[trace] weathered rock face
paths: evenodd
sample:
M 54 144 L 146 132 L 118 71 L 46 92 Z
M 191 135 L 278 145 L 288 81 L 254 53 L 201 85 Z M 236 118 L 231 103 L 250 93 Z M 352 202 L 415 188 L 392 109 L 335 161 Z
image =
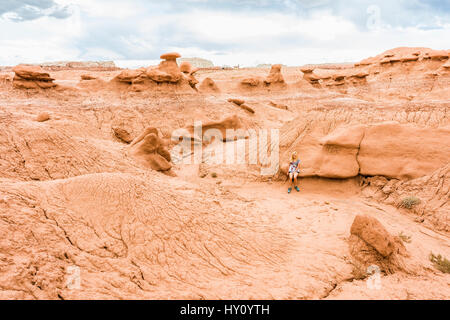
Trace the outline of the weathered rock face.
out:
M 264 83 L 268 85 L 275 84 L 283 84 L 286 82 L 285 81 L 281 72 L 281 69 L 282 65 L 278 64 L 274 65 L 272 65 L 270 72 L 266 79 L 265 78 Z
M 130 153 L 142 163 L 147 166 L 157 171 L 166 171 L 171 170 L 172 166 L 170 162 L 171 158 L 170 154 L 164 146 L 161 139 L 159 137 L 156 128 L 151 127 L 146 129 L 143 133 L 132 142 L 131 146 Z
M 202 124 L 202 134 L 205 136 L 202 138 L 208 139 L 211 135 L 206 133 L 208 130 L 212 129 L 211 134 L 215 131 L 220 131 L 223 141 L 233 140 L 237 137 L 235 135 L 231 136 L 227 136 L 227 129 L 237 130 L 242 128 L 242 123 L 240 119 L 236 114 L 232 116 L 224 119 L 220 121 L 213 121 Z M 186 139 L 193 141 L 200 141 L 200 137 L 195 136 L 196 132 L 194 126 L 188 126 L 184 129 L 190 134 Z
M 15 74 L 13 81 L 14 87 L 24 89 L 38 89 L 40 88 L 45 89 L 55 87 L 57 84 L 53 83 L 54 79 L 50 77 L 49 73 L 45 72 L 41 67 L 37 66 L 19 65 L 13 68 Z
M 379 124 L 381 125 L 370 126 L 365 132 L 364 138 L 361 143 L 358 159 L 361 169 L 360 174 L 369 176 L 380 175 L 391 178 L 406 179 L 417 178 L 431 173 L 441 167 L 447 164 L 450 158 L 450 128 L 435 129 L 429 128 L 421 128 L 393 123 Z
M 420 202 L 412 207 L 404 209 L 411 213 L 416 215 L 416 222 L 422 223 L 431 229 L 449 233 L 450 231 L 450 201 L 448 201 L 448 190 L 450 190 L 450 162 L 449 164 L 435 171 L 431 174 L 423 177 L 407 181 L 398 180 L 396 179 L 389 180 L 378 177 L 365 179 L 363 193 L 366 196 L 396 207 L 401 207 L 404 199 L 413 195 L 419 198 Z M 376 179 L 376 182 L 372 181 Z
M 364 136 L 365 128 L 364 126 L 357 126 L 346 129 L 339 129 L 318 141 L 322 145 L 322 149 L 314 161 L 316 165 L 315 171 L 321 176 L 332 178 L 344 178 L 357 176 L 360 170 L 357 158 L 361 142 Z
M 329 178 L 350 178 L 358 175 L 371 176 L 381 176 L 399 179 L 413 179 L 429 174 L 448 163 L 450 156 L 450 129 L 444 128 L 437 129 L 431 128 L 422 128 L 391 122 L 372 125 L 361 125 L 339 128 L 328 135 L 319 139 L 303 140 L 299 148 L 293 147 L 301 156 L 304 169 L 302 175 L 307 176 L 317 176 Z
M 431 94 L 442 96 L 448 96 L 445 92 L 450 82 L 449 74 L 446 67 L 449 56 L 447 51 L 441 50 L 433 50 L 426 48 L 396 48 L 385 52 L 377 56 L 365 59 L 353 65 L 341 68 L 332 74 L 331 69 L 326 66 L 314 68 L 310 66 L 301 67 L 304 79 L 317 88 L 325 88 L 345 94 L 350 93 L 365 94 L 372 90 L 385 90 L 402 94 L 406 97 Z

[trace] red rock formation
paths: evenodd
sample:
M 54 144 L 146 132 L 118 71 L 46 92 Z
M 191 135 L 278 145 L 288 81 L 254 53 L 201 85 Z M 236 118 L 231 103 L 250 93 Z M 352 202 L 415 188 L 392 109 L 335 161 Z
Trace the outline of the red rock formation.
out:
M 174 83 L 178 83 L 182 78 L 182 74 L 178 65 L 176 61 L 177 58 L 181 57 L 181 55 L 177 53 L 168 53 L 161 55 L 160 59 L 164 59 L 157 68 L 150 67 L 146 71 L 147 76 L 152 80 L 159 83 L 165 83 L 163 82 Z
M 19 65 L 13 68 L 15 74 L 13 81 L 14 87 L 22 89 L 38 89 L 40 88 L 45 89 L 55 87 L 57 84 L 53 83 L 54 79 L 50 77 L 49 73 L 44 72 L 41 67 L 37 66 Z
M 349 240 L 350 252 L 354 261 L 354 268 L 365 273 L 368 267 L 375 264 L 381 272 L 392 273 L 396 271 L 406 269 L 402 257 L 407 256 L 407 252 L 400 239 L 389 234 L 382 224 L 376 219 L 367 215 L 357 215 L 355 218 L 350 230 L 351 234 Z
M 93 80 L 97 79 L 97 77 L 87 74 L 84 74 L 80 76 L 81 80 Z
M 207 77 L 201 83 L 199 88 L 201 92 L 206 92 L 204 93 L 211 92 L 215 93 L 220 92 L 220 90 L 218 86 L 216 84 L 211 78 Z
M 262 83 L 262 79 L 258 77 L 249 77 L 251 78 L 246 78 L 242 80 L 241 81 L 241 85 L 245 87 L 257 87 L 261 85 Z
M 264 81 L 264 82 L 266 85 L 277 84 L 285 84 L 285 81 L 281 72 L 281 69 L 282 65 L 278 64 L 272 66 L 268 76 L 267 77 Z
M 130 150 L 131 154 L 142 163 L 147 166 L 157 171 L 169 171 L 172 167 L 170 154 L 164 146 L 161 140 L 158 135 L 156 128 L 147 128 L 144 132 L 131 143 Z
M 49 113 L 45 112 L 41 112 L 43 113 L 38 113 L 40 114 L 36 117 L 36 121 L 40 122 L 44 122 L 50 120 L 50 116 Z
M 187 74 L 191 73 L 192 67 L 192 66 L 189 62 L 185 61 L 180 64 L 180 71 L 183 73 L 189 73 Z

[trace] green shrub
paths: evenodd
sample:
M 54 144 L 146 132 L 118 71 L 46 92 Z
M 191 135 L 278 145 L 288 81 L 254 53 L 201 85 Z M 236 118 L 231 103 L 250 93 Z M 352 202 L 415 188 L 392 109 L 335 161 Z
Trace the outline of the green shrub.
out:
M 411 243 L 411 236 L 406 236 L 408 235 L 403 234 L 403 232 L 402 232 L 398 235 L 401 240 L 406 243 Z
M 212 174 L 211 172 L 211 177 L 213 178 L 217 178 L 217 173 L 213 172 Z
M 441 254 L 437 255 L 437 256 L 432 253 L 430 255 L 430 261 L 434 264 L 435 268 L 444 273 L 450 273 L 450 261 L 440 255 Z
M 400 207 L 402 207 L 408 209 L 412 209 L 413 207 L 421 203 L 420 199 L 414 196 L 409 196 L 401 200 Z

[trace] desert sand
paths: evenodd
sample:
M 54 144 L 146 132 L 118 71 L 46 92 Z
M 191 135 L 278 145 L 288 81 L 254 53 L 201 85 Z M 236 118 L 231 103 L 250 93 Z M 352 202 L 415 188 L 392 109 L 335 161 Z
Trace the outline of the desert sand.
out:
M 0 75 L 0 299 L 450 299 L 450 279 L 448 260 L 450 253 L 450 52 L 421 48 L 396 48 L 354 64 L 230 69 L 213 68 L 195 69 L 188 62 L 176 63 L 182 53 L 163 53 L 160 65 L 126 71 L 102 63 L 3 67 Z M 280 157 L 280 168 L 270 174 L 261 173 L 268 165 L 261 156 L 257 162 L 216 163 L 210 159 L 241 143 L 246 147 L 239 157 L 250 159 L 254 147 L 248 135 L 228 136 L 227 129 L 278 131 L 279 143 L 271 138 L 257 146 Z M 301 161 L 300 192 L 287 193 L 286 173 L 292 151 L 296 151 Z M 201 146 L 199 161 L 183 162 L 188 156 L 176 152 L 179 143 L 171 138 L 178 129 L 189 146 Z M 206 139 L 194 129 L 197 121 L 223 135 L 223 139 Z M 443 256 L 438 263 L 431 254 Z

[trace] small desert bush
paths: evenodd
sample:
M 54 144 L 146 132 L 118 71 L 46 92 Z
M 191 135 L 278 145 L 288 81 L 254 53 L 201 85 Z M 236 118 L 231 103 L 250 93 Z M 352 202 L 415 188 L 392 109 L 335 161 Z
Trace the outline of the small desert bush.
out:
M 217 173 L 213 172 L 212 174 L 211 172 L 211 177 L 213 178 L 217 178 Z
M 437 255 L 437 256 L 432 253 L 430 255 L 430 261 L 434 264 L 435 268 L 444 273 L 450 273 L 450 261 L 440 255 L 441 254 Z
M 400 207 L 402 207 L 408 209 L 412 209 L 412 208 L 420 203 L 420 199 L 414 196 L 409 196 L 404 198 L 403 198 L 400 203 Z
M 398 235 L 401 240 L 406 243 L 411 243 L 411 236 L 406 235 L 402 232 Z

